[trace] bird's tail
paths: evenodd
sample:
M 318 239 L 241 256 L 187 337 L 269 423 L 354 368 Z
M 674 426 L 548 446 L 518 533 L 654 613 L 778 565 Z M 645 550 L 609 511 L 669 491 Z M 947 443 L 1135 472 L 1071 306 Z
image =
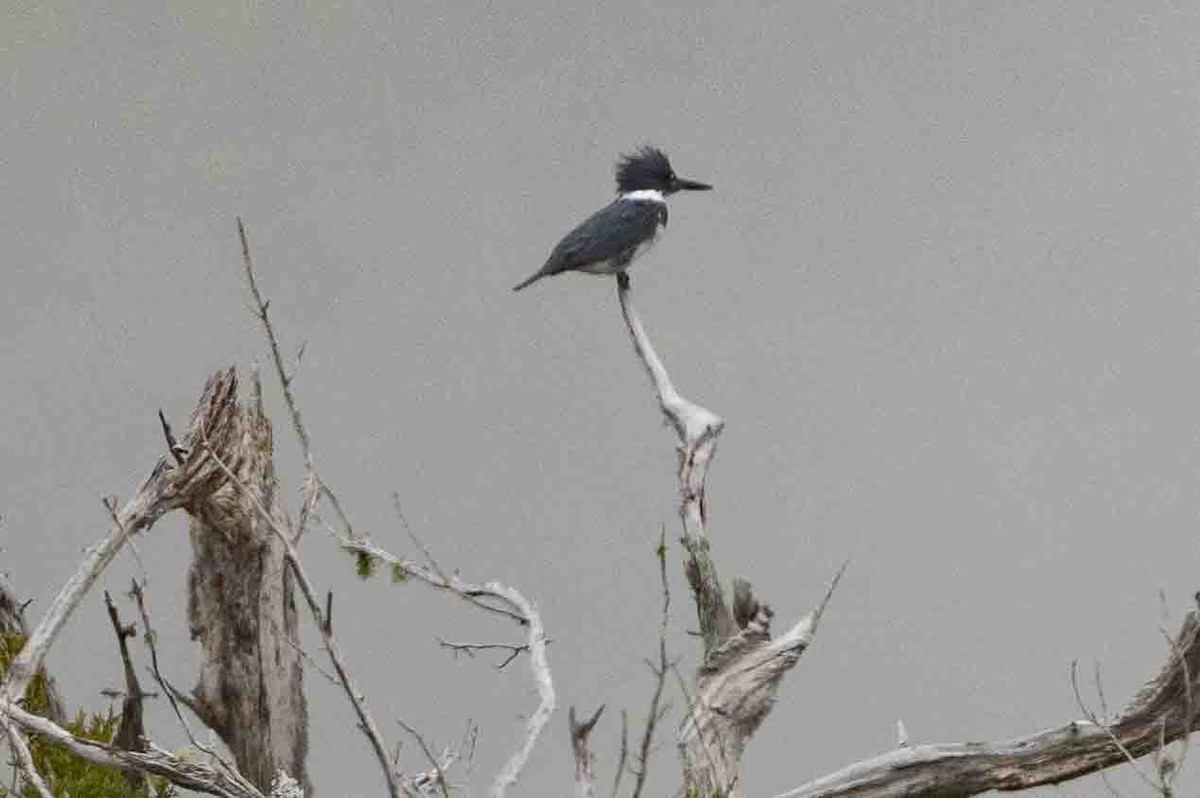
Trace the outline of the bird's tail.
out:
M 540 271 L 513 287 L 513 291 L 519 291 L 523 289 L 547 275 L 544 271 Z

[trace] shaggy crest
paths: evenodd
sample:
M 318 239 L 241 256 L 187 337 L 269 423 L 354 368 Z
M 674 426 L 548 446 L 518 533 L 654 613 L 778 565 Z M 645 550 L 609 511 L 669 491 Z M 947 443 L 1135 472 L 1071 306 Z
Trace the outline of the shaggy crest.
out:
M 620 194 L 637 190 L 652 189 L 669 192 L 676 176 L 665 153 L 653 146 L 643 146 L 634 152 L 621 157 L 616 168 L 617 189 Z

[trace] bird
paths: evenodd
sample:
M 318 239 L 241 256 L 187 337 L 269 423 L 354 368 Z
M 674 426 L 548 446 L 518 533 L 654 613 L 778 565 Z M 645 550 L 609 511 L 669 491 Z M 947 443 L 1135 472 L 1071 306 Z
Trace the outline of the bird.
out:
M 623 284 L 627 283 L 626 269 L 653 244 L 668 221 L 666 197 L 679 191 L 708 191 L 712 185 L 677 177 L 664 151 L 651 146 L 644 146 L 619 158 L 616 168 L 617 198 L 579 224 L 556 245 L 541 269 L 512 289 L 518 291 L 543 278 L 568 271 L 577 271 L 595 274 L 616 274 Z

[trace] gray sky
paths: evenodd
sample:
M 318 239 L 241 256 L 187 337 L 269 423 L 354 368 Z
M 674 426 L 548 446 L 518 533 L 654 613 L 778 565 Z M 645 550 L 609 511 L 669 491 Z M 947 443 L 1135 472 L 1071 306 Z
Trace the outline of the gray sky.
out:
M 7 263 L 0 303 L 2 567 L 38 616 L 104 524 L 103 494 L 129 495 L 163 447 L 155 410 L 182 421 L 210 370 L 265 357 L 240 277 L 234 216 L 245 218 L 271 307 L 289 349 L 309 343 L 297 386 L 322 473 L 378 543 L 405 550 L 388 495 L 400 491 L 410 522 L 439 555 L 471 577 L 511 580 L 543 607 L 563 712 L 536 753 L 525 780 L 528 795 L 562 794 L 572 779 L 564 707 L 611 706 L 597 733 L 602 778 L 610 778 L 620 707 L 639 723 L 648 698 L 658 599 L 653 548 L 661 522 L 674 534 L 673 446 L 621 326 L 611 281 L 569 274 L 513 296 L 508 287 L 538 267 L 559 235 L 610 197 L 615 155 L 647 141 L 666 148 L 680 174 L 714 183 L 717 191 L 674 199 L 668 236 L 634 270 L 640 312 L 681 390 L 729 422 L 710 481 L 713 543 L 726 577 L 749 576 L 785 625 L 810 608 L 843 558 L 854 558 L 816 644 L 793 673 L 746 757 L 746 795 L 769 795 L 892 745 L 897 717 L 916 741 L 1004 738 L 1077 717 L 1067 677 L 1070 661 L 1102 663 L 1109 702 L 1123 703 L 1165 658 L 1159 625 L 1173 630 L 1197 586 L 1196 520 L 1200 507 L 1197 214 L 1200 209 L 1200 8 L 1191 2 L 824 4 L 445 3 L 264 5 L 123 3 L 89 9 L 17 0 L 0 12 L 0 239 Z M 524 669 L 450 658 L 433 639 L 513 640 L 514 632 L 414 586 L 360 585 L 327 540 L 314 535 L 304 549 L 319 582 L 337 591 L 341 639 L 390 741 L 399 716 L 439 743 L 457 739 L 469 716 L 484 726 L 471 787 L 483 790 L 533 703 Z M 314 774 L 324 795 L 378 795 L 382 782 L 336 691 L 312 673 Z M 186 528 L 169 518 L 141 542 L 159 631 L 174 648 L 169 675 L 189 685 L 196 666 L 182 623 Z M 75 704 L 96 707 L 120 671 L 97 593 L 49 659 Z M 673 545 L 674 652 L 695 667 L 694 619 Z M 673 747 L 665 737 L 651 786 L 664 795 L 678 783 Z M 296 487 L 297 455 L 273 395 L 283 477 Z M 137 566 L 123 556 L 105 582 L 121 591 Z M 1096 795 L 1095 782 L 1060 788 L 1058 796 Z M 180 738 L 160 712 L 154 733 Z

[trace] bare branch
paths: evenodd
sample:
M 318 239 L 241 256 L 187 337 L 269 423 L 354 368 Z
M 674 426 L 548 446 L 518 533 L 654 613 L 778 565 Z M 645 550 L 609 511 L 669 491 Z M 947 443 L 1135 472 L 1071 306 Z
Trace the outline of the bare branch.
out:
M 343 537 L 327 525 L 329 531 L 346 551 L 387 563 L 391 568 L 407 577 L 412 577 L 436 589 L 448 591 L 482 609 L 511 618 L 526 628 L 531 672 L 538 695 L 538 704 L 525 723 L 525 735 L 517 749 L 494 779 L 490 794 L 494 798 L 502 798 L 519 777 L 557 702 L 546 654 L 547 640 L 540 615 L 535 606 L 516 589 L 498 582 L 476 584 L 464 582 L 456 573 L 446 573 L 425 549 L 430 565 L 420 565 L 396 556 L 361 537 Z
M 50 647 L 70 617 L 97 579 L 129 538 L 147 529 L 164 514 L 207 495 L 211 474 L 204 457 L 187 456 L 181 465 L 175 458 L 160 457 L 135 495 L 115 513 L 114 520 L 102 538 L 88 550 L 83 560 L 52 602 L 44 617 L 28 638 L 21 652 L 12 662 L 0 695 L 13 702 L 21 697 Z M 199 426 L 207 420 L 220 436 L 227 432 L 220 422 L 232 399 L 230 372 L 208 380 L 179 449 L 192 452 Z
M 157 655 L 157 636 L 152 626 L 143 588 L 136 580 L 132 580 L 130 594 L 136 602 L 143 625 L 144 633 L 144 641 L 150 653 L 152 675 L 164 693 L 180 725 L 183 729 L 192 747 L 206 754 L 212 761 L 217 763 L 228 772 L 237 773 L 237 768 L 221 756 L 217 751 L 198 740 L 178 705 L 182 703 L 195 712 L 192 700 L 174 687 L 162 674 Z
M 1196 691 L 1200 670 L 1200 613 L 1194 608 L 1187 613 L 1164 666 L 1133 698 L 1119 715 L 1104 725 L 1085 719 L 1023 737 L 996 743 L 955 743 L 912 746 L 856 763 L 783 794 L 778 798 L 833 798 L 840 796 L 891 798 L 936 793 L 938 785 L 955 784 L 955 795 L 965 797 L 993 790 L 1020 790 L 1047 784 L 1057 784 L 1153 753 L 1196 729 L 1199 719 L 1195 707 L 1187 707 L 1187 693 Z
M 326 523 L 326 530 L 344 550 L 386 563 L 405 578 L 414 578 L 433 588 L 450 592 L 482 610 L 508 618 L 523 626 L 528 626 L 528 620 L 517 607 L 487 588 L 491 583 L 480 585 L 463 582 L 456 574 L 447 574 L 434 563 L 427 567 L 392 554 L 374 545 L 367 538 L 343 536 Z
M 688 553 L 686 573 L 695 598 L 706 655 L 716 649 L 735 629 L 731 612 L 726 603 L 715 563 L 710 556 L 707 535 L 706 483 L 708 467 L 714 455 L 717 440 L 725 424 L 719 416 L 681 396 L 673 385 L 666 370 L 654 349 L 634 309 L 629 281 L 618 279 L 618 297 L 623 316 L 635 349 L 651 380 L 663 415 L 675 430 L 679 439 L 681 505 L 680 514 L 684 528 L 683 543 Z
M 685 571 L 696 606 L 704 652 L 695 698 L 677 736 L 684 769 L 684 789 L 699 795 L 731 795 L 737 790 L 742 752 L 772 707 L 781 681 L 810 643 L 844 567 L 817 608 L 776 641 L 770 638 L 771 609 L 755 598 L 749 581 L 735 580 L 733 605 L 727 604 L 707 535 L 706 479 L 724 423 L 717 415 L 683 398 L 673 386 L 634 309 L 628 276 L 619 275 L 617 282 L 620 307 L 635 350 L 651 380 L 661 411 L 678 436 L 680 512 L 683 528 L 682 543 L 686 551 Z
M 18 764 L 26 779 L 35 789 L 41 798 L 53 798 L 53 794 L 36 768 L 30 749 L 18 729 L 11 723 L 6 722 L 4 726 L 10 745 Z
M 666 676 L 670 664 L 667 657 L 666 644 L 666 636 L 669 624 L 670 594 L 666 568 L 665 526 L 660 532 L 660 539 L 655 552 L 659 565 L 661 590 L 663 598 L 660 621 L 658 663 L 651 667 L 655 677 L 655 684 L 647 714 L 646 722 L 637 758 L 638 762 L 635 772 L 635 786 L 632 794 L 633 798 L 640 798 L 648 775 L 651 747 L 656 726 L 660 718 L 660 703 L 665 684 Z
M 577 720 L 574 706 L 570 707 L 568 714 L 569 730 L 575 767 L 576 798 L 594 798 L 594 778 L 592 768 L 592 756 L 588 746 L 588 739 L 605 707 L 602 703 L 588 720 L 581 723 Z
M 238 773 L 215 769 L 205 764 L 184 759 L 151 745 L 147 751 L 127 751 L 102 743 L 78 737 L 46 718 L 27 712 L 15 703 L 0 697 L 0 715 L 29 732 L 39 734 L 52 743 L 64 746 L 74 754 L 89 762 L 161 776 L 177 786 L 225 798 L 265 798 L 254 786 Z
M 105 604 L 117 640 L 124 671 L 125 689 L 119 726 L 113 740 L 114 745 L 119 748 L 143 751 L 147 749 L 143 719 L 143 693 L 139 684 L 127 644 L 127 638 L 136 636 L 136 625 L 123 625 L 118 611 L 108 591 L 104 591 Z M 136 790 L 146 780 L 143 774 L 128 772 L 127 776 L 131 786 Z
M 621 727 L 620 746 L 618 759 L 615 771 L 611 794 L 611 798 L 617 798 L 621 782 L 626 766 L 628 755 L 628 716 L 626 711 L 622 709 L 621 716 Z
M 444 798 L 449 798 L 448 783 L 442 766 L 427 745 L 424 739 L 417 730 L 407 724 L 403 720 L 397 719 L 396 723 L 415 738 L 422 751 L 433 768 L 435 776 L 433 783 L 438 788 Z
M 495 650 L 507 652 L 506 656 L 492 667 L 501 671 L 521 654 L 529 651 L 529 645 L 492 644 L 450 643 L 438 637 L 439 646 L 452 651 L 456 656 L 461 653 L 471 657 L 478 651 L 490 651 Z M 547 639 L 547 643 L 552 642 Z
M 242 220 L 238 217 L 237 222 L 239 238 L 242 251 L 244 272 L 256 306 L 256 313 L 267 337 L 276 373 L 279 379 L 294 431 L 299 439 L 307 469 L 312 470 L 312 461 L 310 440 L 298 407 L 291 390 L 291 380 L 284 365 L 279 342 L 269 317 L 269 302 L 265 301 L 258 287 L 253 266 L 248 239 Z M 296 359 L 298 365 L 303 350 L 303 346 Z
M 0 637 L 12 642 L 0 651 L 0 661 L 9 659 L 12 654 L 17 653 L 11 649 L 10 644 L 25 640 L 28 636 L 28 628 L 25 622 L 24 611 L 30 605 L 31 601 L 18 602 L 5 585 L 0 581 Z M 44 699 L 35 709 L 39 713 L 59 723 L 64 716 L 63 705 L 56 682 L 43 668 L 38 671 L 39 694 Z
M 392 798 L 397 798 L 407 791 L 400 782 L 390 766 L 386 745 L 374 721 L 366 707 L 363 696 L 348 674 L 343 654 L 333 638 L 331 627 L 323 614 L 314 589 L 301 563 L 293 542 L 293 536 L 282 530 L 272 515 L 211 447 L 206 436 L 202 434 L 199 442 L 204 451 L 210 456 L 233 485 L 247 497 L 261 517 L 284 546 L 286 560 L 297 580 L 322 639 L 323 645 L 331 661 L 342 687 L 358 718 L 360 728 L 368 739 L 385 776 Z
M 1078 681 L 1077 668 L 1077 662 L 1072 661 L 1070 669 L 1070 681 L 1077 706 L 1091 724 L 1104 730 L 1114 744 L 1144 783 L 1153 790 L 1157 791 L 1158 786 L 1142 769 L 1136 759 L 1128 750 L 1114 733 L 1109 725 L 1099 718 L 1095 714 L 1087 705 L 1082 696 Z M 1097 664 L 1095 676 L 1098 691 L 1103 701 L 1103 693 Z
M 493 795 L 500 798 L 511 783 L 515 782 L 554 706 L 554 692 L 545 655 L 546 640 L 539 615 L 533 605 L 514 589 L 497 583 L 456 589 L 455 585 L 461 585 L 456 576 L 446 576 L 429 557 L 430 568 L 417 568 L 393 558 L 393 566 L 435 586 L 451 590 L 480 608 L 508 616 L 528 627 L 531 666 L 540 696 L 538 707 L 528 721 L 526 738 L 497 778 L 493 788 Z M 319 486 L 319 492 L 328 499 L 348 531 L 341 545 L 359 542 L 332 490 L 316 475 L 309 437 L 291 389 L 291 378 L 284 367 L 277 336 L 269 319 L 269 302 L 264 301 L 256 282 L 246 232 L 240 218 L 237 226 L 242 247 L 244 271 L 257 308 L 257 314 L 268 338 L 275 368 L 291 418 L 293 428 L 300 441 L 307 469 L 306 484 Z M 322 633 L 336 671 L 360 718 L 360 722 L 371 741 L 377 757 L 388 775 L 389 787 L 395 797 L 399 783 L 390 769 L 382 739 L 345 674 L 340 655 L 333 646 L 331 629 L 322 628 Z M 292 544 L 303 531 L 303 526 L 289 539 L 259 504 L 259 511 L 287 546 L 287 556 L 319 628 L 329 627 L 328 613 L 324 620 Z M 302 522 L 315 513 L 316 500 L 307 488 L 301 514 Z M 497 607 L 487 601 L 492 597 L 504 606 Z M 365 550 L 358 550 L 367 556 L 376 556 Z

